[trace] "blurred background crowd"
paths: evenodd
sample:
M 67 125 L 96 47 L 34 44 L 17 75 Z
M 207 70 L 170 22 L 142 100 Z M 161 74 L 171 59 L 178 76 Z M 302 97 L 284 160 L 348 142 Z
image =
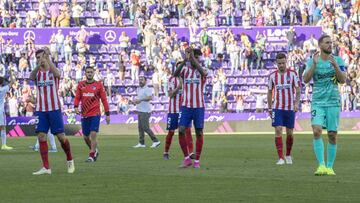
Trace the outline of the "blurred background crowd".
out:
M 5 28 L 37 28 L 58 27 L 57 33 L 53 34 L 48 44 L 53 60 L 62 72 L 60 91 L 64 113 L 72 113 L 74 95 L 78 82 L 84 78 L 84 66 L 91 65 L 96 67 L 95 79 L 103 82 L 106 88 L 112 114 L 128 114 L 133 110 L 128 101 L 136 95 L 139 73 L 145 74 L 154 90 L 153 108 L 155 112 L 166 112 L 168 108 L 167 83 L 177 61 L 183 60 L 185 48 L 189 46 L 201 49 L 203 53 L 201 62 L 208 70 L 207 84 L 205 88 L 206 111 L 211 112 L 263 112 L 266 108 L 267 77 L 275 68 L 275 55 L 279 52 L 287 52 L 288 67 L 298 72 L 301 78 L 306 62 L 317 49 L 317 39 L 313 36 L 300 43 L 297 39 L 296 28 L 300 26 L 321 26 L 322 32 L 331 36 L 334 42 L 333 54 L 341 56 L 347 65 L 347 82 L 339 87 L 341 92 L 342 111 L 355 111 L 360 109 L 360 0 L 205 0 L 57 0 L 0 0 L 0 27 Z M 17 82 L 12 86 L 7 98 L 6 112 L 10 116 L 33 116 L 34 104 L 31 99 L 36 93 L 32 82 L 27 80 L 30 72 L 36 65 L 35 50 L 45 44 L 35 44 L 31 37 L 25 39 L 23 44 L 17 44 L 6 38 L 0 37 L 0 76 L 8 76 L 8 70 L 13 70 Z M 270 46 L 265 33 L 258 33 L 253 41 L 244 33 L 236 36 L 229 28 L 219 32 L 212 32 L 207 28 L 231 26 L 251 27 L 256 26 L 290 26 L 286 34 L 287 43 L 282 46 Z M 119 36 L 117 45 L 104 44 L 100 45 L 87 44 L 90 34 L 87 30 L 90 27 L 134 27 L 138 30 L 135 44 L 125 31 Z M 310 112 L 312 86 L 303 84 L 300 111 Z M 190 30 L 190 39 L 179 40 L 176 32 L 168 32 L 169 27 L 184 27 Z M 75 37 L 63 34 L 61 27 L 80 27 Z

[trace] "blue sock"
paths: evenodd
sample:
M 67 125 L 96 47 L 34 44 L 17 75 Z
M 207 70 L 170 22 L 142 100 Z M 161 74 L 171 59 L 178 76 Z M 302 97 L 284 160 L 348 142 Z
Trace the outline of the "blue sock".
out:
M 337 145 L 335 144 L 336 145 L 329 143 L 328 142 L 327 151 L 327 166 L 328 168 L 332 168 L 336 157 Z
M 316 156 L 316 158 L 319 163 L 319 165 L 325 165 L 324 156 L 324 146 L 323 139 L 321 138 L 319 139 L 314 139 L 313 142 L 314 151 Z

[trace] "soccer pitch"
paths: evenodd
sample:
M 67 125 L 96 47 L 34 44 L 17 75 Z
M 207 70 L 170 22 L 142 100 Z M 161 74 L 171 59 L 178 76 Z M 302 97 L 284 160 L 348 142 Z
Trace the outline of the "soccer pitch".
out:
M 39 153 L 31 151 L 28 147 L 34 143 L 35 137 L 8 139 L 8 145 L 16 147 L 15 151 L 0 151 L 1 176 L 0 181 L 0 202 L 88 202 L 218 202 L 351 202 L 360 202 L 359 188 L 360 182 L 360 164 L 359 160 L 360 148 L 360 135 L 340 135 L 338 141 L 338 153 L 334 168 L 337 175 L 317 177 L 313 175 L 317 165 L 312 147 L 312 135 L 295 135 L 293 153 L 294 165 L 275 166 L 277 159 L 273 135 L 205 135 L 203 151 L 200 170 L 191 168 L 185 169 L 179 169 L 182 157 L 178 142 L 178 137 L 174 136 L 171 151 L 171 160 L 166 161 L 162 159 L 164 143 L 164 136 L 159 136 L 162 143 L 158 149 L 149 149 L 150 141 L 146 136 L 147 148 L 143 149 L 132 149 L 133 145 L 137 144 L 137 136 L 100 136 L 99 141 L 100 154 L 98 162 L 92 163 L 85 163 L 88 151 L 81 137 L 70 137 L 76 168 L 75 174 L 66 174 L 65 156 L 58 145 L 59 152 L 49 154 L 50 163 L 53 174 L 49 176 L 33 176 L 32 172 L 39 169 L 41 165 Z

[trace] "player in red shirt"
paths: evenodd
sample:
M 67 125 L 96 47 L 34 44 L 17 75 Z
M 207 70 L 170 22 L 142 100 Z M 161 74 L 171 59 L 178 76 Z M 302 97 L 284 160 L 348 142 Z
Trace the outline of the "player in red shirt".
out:
M 269 79 L 267 100 L 268 98 L 268 108 L 269 114 L 272 119 L 272 125 L 275 129 L 275 144 L 278 154 L 279 159 L 276 165 L 282 165 L 286 163 L 288 164 L 292 164 L 291 150 L 293 143 L 293 131 L 295 120 L 295 112 L 297 112 L 299 107 L 300 95 L 300 83 L 299 79 L 297 75 L 294 71 L 287 69 L 286 64 L 287 64 L 286 55 L 283 53 L 279 53 L 276 57 L 276 61 L 278 70 L 277 70 L 270 74 Z M 285 161 L 283 154 L 282 131 L 282 126 L 286 127 L 286 154 Z
M 46 136 L 50 128 L 52 134 L 57 136 L 66 155 L 67 159 L 67 163 L 68 173 L 74 173 L 75 169 L 74 162 L 72 156 L 69 142 L 64 133 L 64 126 L 60 103 L 60 98 L 58 94 L 60 77 L 60 72 L 50 60 L 50 51 L 47 47 L 36 51 L 37 67 L 30 73 L 30 79 L 34 81 L 37 88 L 37 102 L 35 115 L 36 115 L 39 121 L 36 127 L 36 132 L 38 137 L 40 148 L 40 153 L 44 167 L 38 171 L 33 173 L 33 175 L 38 175 L 51 174 L 48 158 L 48 148 Z
M 176 77 L 180 76 L 183 81 L 183 97 L 182 106 L 180 114 L 179 133 L 179 139 L 180 145 L 184 155 L 184 159 L 182 163 L 181 167 L 188 167 L 192 165 L 192 160 L 190 159 L 185 135 L 186 127 L 190 125 L 193 120 L 196 133 L 196 155 L 193 167 L 196 168 L 200 168 L 200 156 L 202 151 L 203 143 L 203 138 L 204 116 L 205 112 L 204 103 L 204 92 L 206 80 L 207 73 L 205 69 L 199 64 L 199 58 L 202 54 L 201 50 L 188 48 L 184 51 L 186 52 L 186 57 L 185 61 L 180 64 L 177 68 L 173 75 Z
M 169 151 L 171 144 L 173 135 L 174 135 L 176 129 L 178 129 L 179 123 L 179 113 L 181 108 L 183 87 L 181 78 L 172 76 L 171 78 L 170 76 L 168 83 L 169 105 L 169 109 L 167 117 L 167 127 L 168 133 L 165 139 L 165 148 L 163 156 L 164 159 L 167 160 L 169 159 Z M 191 132 L 191 124 L 187 127 L 185 131 L 187 144 L 189 155 L 191 159 L 195 159 L 195 155 L 193 152 L 193 142 Z M 177 63 L 176 66 L 177 67 L 180 63 Z
M 98 156 L 97 145 L 97 132 L 99 131 L 100 119 L 101 115 L 100 110 L 100 99 L 105 110 L 107 124 L 111 123 L 110 122 L 110 118 L 109 107 L 104 87 L 102 83 L 94 80 L 94 67 L 88 66 L 85 70 L 86 80 L 78 83 L 74 104 L 75 112 L 79 115 L 79 110 L 78 108 L 81 101 L 82 128 L 84 139 L 86 143 L 90 150 L 89 156 L 86 162 L 92 162 L 96 161 Z

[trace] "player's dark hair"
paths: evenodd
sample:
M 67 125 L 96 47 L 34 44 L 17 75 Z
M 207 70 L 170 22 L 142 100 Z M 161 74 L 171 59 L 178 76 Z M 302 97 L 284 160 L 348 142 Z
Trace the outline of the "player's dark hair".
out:
M 85 70 L 89 69 L 93 69 L 94 70 L 95 69 L 94 66 L 86 66 Z
M 282 59 L 286 58 L 286 54 L 284 53 L 278 53 L 276 56 L 276 60 L 281 59 Z
M 332 38 L 328 35 L 325 34 L 321 36 L 318 40 L 319 45 L 321 43 L 322 43 L 325 38 Z
M 35 53 L 35 56 L 41 53 L 45 52 L 46 51 L 42 49 L 38 49 Z
M 4 77 L 0 77 L 0 85 L 4 85 L 3 84 L 5 80 Z

